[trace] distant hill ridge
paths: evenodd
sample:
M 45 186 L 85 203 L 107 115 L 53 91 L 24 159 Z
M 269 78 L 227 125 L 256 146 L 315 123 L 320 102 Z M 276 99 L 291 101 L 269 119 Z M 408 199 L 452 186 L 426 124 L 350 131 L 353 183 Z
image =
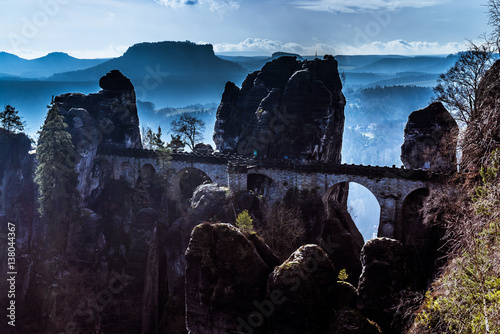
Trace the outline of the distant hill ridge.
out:
M 75 58 L 65 53 L 59 52 L 50 53 L 43 57 L 30 60 L 22 58 L 12 54 L 4 52 L 0 52 L 0 73 L 11 76 L 15 76 L 27 78 L 36 78 L 36 79 L 48 77 L 56 73 L 64 72 L 88 68 L 100 64 L 108 59 L 81 59 Z

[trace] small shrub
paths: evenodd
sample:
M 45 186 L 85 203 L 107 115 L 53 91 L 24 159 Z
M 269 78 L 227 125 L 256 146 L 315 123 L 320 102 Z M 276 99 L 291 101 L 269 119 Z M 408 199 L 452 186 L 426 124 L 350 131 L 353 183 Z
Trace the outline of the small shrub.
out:
M 254 232 L 253 220 L 248 211 L 249 210 L 245 210 L 239 214 L 238 215 L 236 219 L 236 226 L 242 231 L 246 233 L 250 233 Z
M 349 276 L 347 273 L 346 269 L 342 269 L 342 271 L 341 269 L 338 275 L 338 279 L 341 281 L 347 281 L 347 280 Z

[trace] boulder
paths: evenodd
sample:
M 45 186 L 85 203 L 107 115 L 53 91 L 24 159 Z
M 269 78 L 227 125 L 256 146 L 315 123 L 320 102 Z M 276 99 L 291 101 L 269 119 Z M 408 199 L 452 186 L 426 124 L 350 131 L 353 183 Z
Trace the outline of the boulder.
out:
M 188 210 L 189 220 L 195 222 L 196 225 L 204 221 L 208 221 L 215 217 L 219 220 L 225 220 L 227 213 L 224 207 L 226 196 L 228 192 L 227 188 L 221 187 L 214 183 L 212 183 L 199 185 L 192 195 L 190 202 L 190 207 Z
M 99 86 L 105 91 L 133 91 L 134 88 L 130 80 L 126 77 L 118 70 L 112 70 L 100 79 Z
M 337 309 L 346 309 L 357 310 L 357 289 L 351 284 L 345 281 L 338 281 L 337 284 L 338 302 Z
M 325 252 L 316 245 L 309 244 L 301 247 L 296 251 L 281 265 L 275 268 L 269 277 L 267 291 L 269 300 L 273 302 L 273 311 L 270 317 L 271 327 L 274 333 L 300 334 L 305 333 L 324 333 L 328 329 L 330 317 L 337 302 L 337 272 Z
M 254 302 L 264 300 L 266 292 L 266 280 L 272 269 L 264 262 L 250 241 L 234 226 L 227 224 L 211 224 L 205 223 L 194 227 L 186 254 L 186 325 L 189 333 L 208 333 L 219 334 L 243 332 L 245 326 L 251 326 L 256 325 L 252 333 L 264 333 L 265 322 L 263 317 L 254 317 L 255 309 Z
M 457 170 L 456 149 L 458 134 L 458 126 L 455 120 L 442 104 L 441 102 L 433 102 L 428 107 L 412 112 L 409 117 L 404 132 L 404 142 L 401 149 L 401 159 L 406 169 L 427 169 L 440 172 L 449 172 Z
M 211 145 L 209 144 L 197 143 L 199 144 L 196 144 L 193 151 L 194 153 L 205 154 L 212 154 L 214 151 Z
M 358 298 L 357 302 L 358 308 L 363 315 L 379 324 L 384 333 L 393 333 L 391 325 L 399 300 L 400 292 L 408 288 L 408 280 L 406 268 L 406 260 L 405 249 L 399 241 L 387 238 L 376 238 L 367 242 L 362 249 L 361 260 L 364 268 L 359 281 L 358 292 Z
M 317 59 L 313 60 L 299 61 L 294 57 L 280 57 L 269 62 L 259 71 L 249 74 L 239 90 L 233 83 L 227 83 L 217 114 L 214 132 L 214 140 L 217 150 L 251 156 L 303 160 L 320 160 L 326 162 L 339 162 L 343 131 L 345 98 L 341 92 L 342 86 L 337 67 L 337 61 L 330 55 L 321 60 Z

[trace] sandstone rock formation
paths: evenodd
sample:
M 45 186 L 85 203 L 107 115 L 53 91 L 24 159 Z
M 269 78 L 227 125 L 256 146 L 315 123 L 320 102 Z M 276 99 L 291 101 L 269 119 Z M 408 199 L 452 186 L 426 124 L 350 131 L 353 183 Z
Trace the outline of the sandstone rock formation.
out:
M 267 266 L 251 243 L 238 229 L 228 224 L 205 224 L 198 225 L 193 231 L 186 254 L 186 286 L 190 287 L 186 291 L 186 324 L 189 333 L 206 333 L 221 334 L 241 331 L 243 322 L 247 321 L 254 310 L 254 301 L 264 300 L 266 292 L 266 279 L 272 269 Z M 263 323 L 255 329 L 254 333 L 262 332 Z
M 399 302 L 399 293 L 408 287 L 408 282 L 405 250 L 401 243 L 393 239 L 383 238 L 378 238 L 368 241 L 364 246 L 361 255 L 361 259 L 363 266 L 363 271 L 359 280 L 357 305 L 363 315 L 379 324 L 384 333 L 392 333 L 391 324 L 393 317 L 395 313 L 395 309 Z
M 31 142 L 25 134 L 15 134 L 0 128 L 0 233 L 2 237 L 0 244 L 0 269 L 4 273 L 10 272 L 8 265 L 8 253 L 9 241 L 7 237 L 9 232 L 8 227 L 9 222 L 15 224 L 15 235 L 16 269 L 17 273 L 16 280 L 16 301 L 19 305 L 27 302 L 26 297 L 30 279 L 33 274 L 32 270 L 32 258 L 30 251 L 32 236 L 39 227 L 36 220 L 36 188 L 33 180 L 34 156 L 30 154 Z M 10 306 L 7 296 L 9 289 L 9 283 L 6 278 L 0 281 L 0 290 L 2 294 L 0 298 L 0 308 L 5 309 Z M 17 307 L 16 312 L 17 319 L 33 314 L 33 310 L 26 307 Z M 0 324 L 7 326 L 8 318 L 4 318 Z M 16 323 L 17 327 L 22 329 L 24 325 Z
M 405 140 L 401 150 L 401 159 L 406 169 L 428 169 L 440 172 L 452 172 L 457 170 L 456 165 L 456 149 L 458 134 L 458 125 L 451 115 L 440 102 L 433 102 L 426 108 L 415 111 L 410 114 L 405 129 Z
M 60 114 L 64 116 L 75 148 L 71 158 L 75 165 L 74 167 L 78 175 L 78 190 L 85 201 L 93 190 L 99 186 L 99 180 L 91 177 L 97 167 L 95 160 L 98 148 L 104 146 L 118 148 L 142 148 L 134 87 L 130 81 L 117 70 L 113 70 L 100 79 L 99 83 L 102 90 L 98 93 L 86 95 L 73 93 L 60 95 L 54 98 Z
M 206 154 L 212 154 L 214 151 L 211 145 L 209 144 L 199 143 L 197 144 L 196 144 L 193 151 L 197 153 Z
M 174 221 L 166 233 L 165 243 L 164 247 L 166 254 L 166 273 L 168 284 L 168 291 L 170 298 L 169 305 L 176 309 L 184 309 L 185 282 L 186 266 L 186 258 L 185 254 L 189 244 L 192 231 L 194 227 L 203 222 L 212 220 L 216 221 L 235 222 L 234 212 L 241 212 L 246 209 L 253 213 L 258 211 L 258 202 L 255 195 L 246 192 L 242 192 L 230 195 L 227 191 L 227 189 L 212 183 L 199 185 L 194 191 L 186 209 L 180 207 L 179 218 Z M 271 268 L 279 262 L 267 245 L 255 236 L 250 236 L 249 240 L 255 248 L 265 263 Z M 190 175 L 195 179 L 197 179 L 197 175 Z M 178 316 L 184 318 L 183 312 Z
M 274 311 L 271 316 L 271 326 L 273 333 L 287 333 L 291 334 L 310 333 L 325 333 L 328 328 L 332 312 L 337 303 L 337 272 L 325 252 L 318 245 L 303 245 L 295 252 L 281 265 L 275 268 L 269 277 L 267 290 L 270 301 L 275 299 Z M 274 298 L 279 292 L 280 298 Z
M 4 216 L 7 219 L 16 219 L 18 215 L 31 214 L 27 212 L 26 208 L 16 207 L 21 203 L 17 203 L 19 199 L 28 198 L 34 190 L 32 183 L 32 171 L 34 156 L 27 154 L 31 148 L 31 141 L 26 135 L 11 133 L 4 129 L 0 129 L 0 217 Z
M 269 62 L 259 71 L 249 74 L 239 89 L 229 81 L 226 85 L 218 111 L 214 132 L 214 141 L 218 150 L 252 156 L 306 160 L 317 160 L 332 162 L 340 162 L 340 154 L 343 132 L 345 99 L 341 91 L 342 87 L 335 59 L 330 55 L 321 60 L 297 61 L 295 57 L 282 57 Z

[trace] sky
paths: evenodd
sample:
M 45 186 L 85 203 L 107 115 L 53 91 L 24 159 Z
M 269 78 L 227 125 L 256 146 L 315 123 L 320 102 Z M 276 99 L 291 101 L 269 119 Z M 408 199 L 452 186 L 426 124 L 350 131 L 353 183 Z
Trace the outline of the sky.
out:
M 197 43 L 211 43 L 218 54 L 268 55 L 277 51 L 294 52 L 302 55 L 325 54 L 393 54 L 412 55 L 453 53 L 464 49 L 468 39 L 475 40 L 483 33 L 489 30 L 485 4 L 486 0 L 282 0 L 10 0 L 2 2 L 0 16 L 0 51 L 13 53 L 25 58 L 36 58 L 51 52 L 65 52 L 77 58 L 104 58 L 120 56 L 133 44 L 144 42 L 167 41 L 191 41 Z

